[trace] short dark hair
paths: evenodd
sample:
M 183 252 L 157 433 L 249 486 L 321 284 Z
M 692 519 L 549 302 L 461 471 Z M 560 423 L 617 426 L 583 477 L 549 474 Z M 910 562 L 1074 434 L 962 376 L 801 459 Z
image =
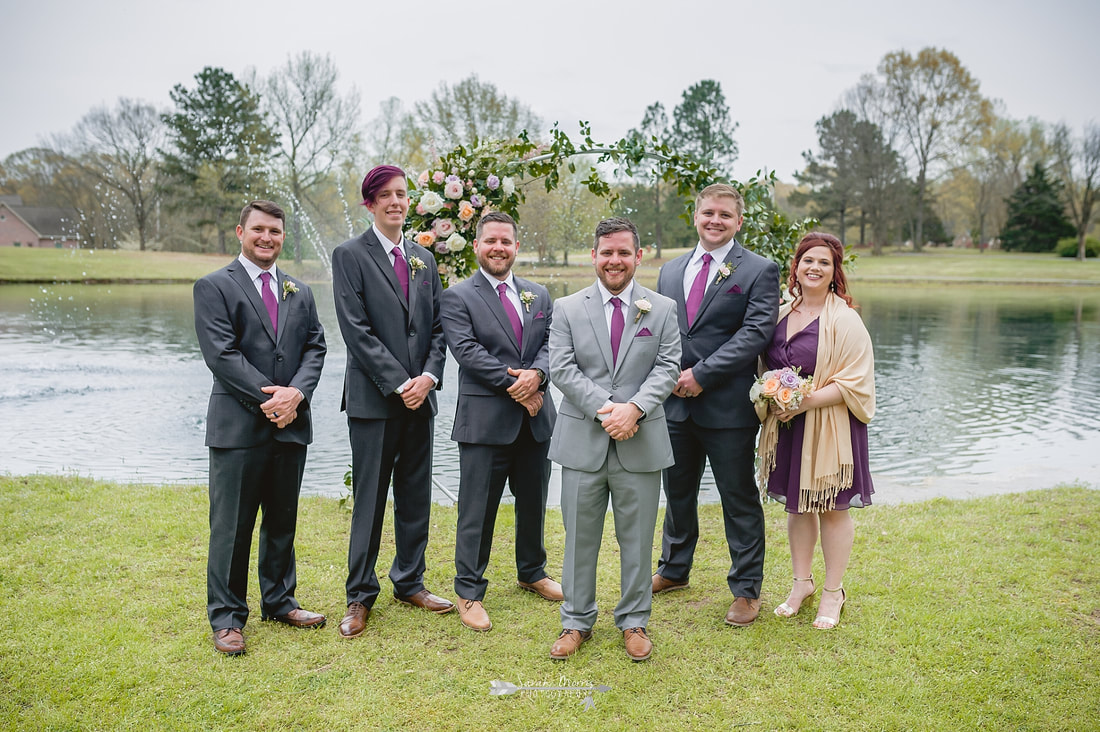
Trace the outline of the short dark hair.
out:
M 370 170 L 363 180 L 361 191 L 363 198 L 363 205 L 373 204 L 377 193 L 387 182 L 396 177 L 406 178 L 405 172 L 399 167 L 391 165 L 379 165 Z
M 240 225 L 243 229 L 251 212 L 255 210 L 259 211 L 279 219 L 285 228 L 286 217 L 284 210 L 274 202 L 263 200 L 253 200 L 243 207 L 240 217 Z
M 634 223 L 624 217 L 614 217 L 600 221 L 596 228 L 594 243 L 594 248 L 598 249 L 600 239 L 613 234 L 624 231 L 630 231 L 633 237 L 634 250 L 637 252 L 640 246 L 640 240 L 637 228 Z
M 513 237 L 518 239 L 518 228 L 515 220 L 509 215 L 501 211 L 491 211 L 480 218 L 477 223 L 476 228 L 476 238 L 480 240 L 485 225 L 489 223 L 502 223 L 510 225 L 513 230 Z

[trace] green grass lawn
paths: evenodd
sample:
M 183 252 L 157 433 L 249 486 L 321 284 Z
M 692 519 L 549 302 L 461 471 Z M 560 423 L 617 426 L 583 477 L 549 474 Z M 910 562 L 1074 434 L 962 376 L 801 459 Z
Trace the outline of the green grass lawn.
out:
M 919 254 L 892 250 L 878 258 L 862 250 L 850 275 L 854 281 L 963 283 L 996 282 L 1100 286 L 1100 259 L 1079 262 L 1049 254 L 1031 254 L 996 252 L 979 253 L 974 250 L 929 249 Z M 235 255 L 217 255 L 165 252 L 145 252 L 110 250 L 65 250 L 9 248 L 0 248 L 0 282 L 101 282 L 166 281 L 191 282 L 227 263 Z M 574 283 L 586 282 L 594 278 L 588 252 L 578 252 L 570 257 L 570 266 L 534 266 L 522 263 L 515 268 L 518 274 L 543 280 L 564 279 Z M 660 265 L 687 250 L 666 249 L 661 260 L 653 259 L 648 251 L 636 275 L 645 286 L 655 287 Z M 308 281 L 323 281 L 329 277 L 317 260 L 306 260 L 299 266 L 286 256 L 278 263 L 292 274 Z
M 436 616 L 394 603 L 387 579 L 364 637 L 341 641 L 335 627 L 342 615 L 349 515 L 332 499 L 302 500 L 297 547 L 299 598 L 306 607 L 329 614 L 329 626 L 316 632 L 260 622 L 253 558 L 247 655 L 225 658 L 213 651 L 205 611 L 207 504 L 205 487 L 119 485 L 76 478 L 0 477 L 0 583 L 5 630 L 0 639 L 0 727 L 7 729 L 461 729 L 729 729 L 739 725 L 762 729 L 1087 729 L 1100 725 L 1100 491 L 1074 487 L 981 499 L 872 507 L 857 514 L 856 546 L 846 584 L 850 597 L 837 631 L 811 629 L 812 602 L 793 620 L 779 620 L 770 611 L 784 599 L 790 580 L 783 512 L 775 503 L 766 507 L 768 547 L 761 619 L 749 629 L 733 629 L 722 622 L 730 599 L 724 580 L 728 562 L 718 506 L 702 508 L 703 533 L 689 590 L 656 597 L 649 630 L 656 649 L 648 663 L 631 663 L 610 615 L 617 597 L 618 567 L 610 520 L 601 553 L 595 638 L 565 663 L 551 662 L 547 654 L 559 628 L 557 607 L 515 587 L 511 510 L 501 510 L 486 602 L 495 627 L 484 635 L 464 629 L 456 615 Z M 428 559 L 428 587 L 451 598 L 456 510 L 435 506 Z M 555 692 L 489 696 L 491 680 L 542 686 L 608 685 L 587 711 L 581 693 Z M 560 567 L 563 541 L 560 514 L 552 509 L 546 521 L 550 565 Z M 382 567 L 392 557 L 392 534 L 383 538 Z

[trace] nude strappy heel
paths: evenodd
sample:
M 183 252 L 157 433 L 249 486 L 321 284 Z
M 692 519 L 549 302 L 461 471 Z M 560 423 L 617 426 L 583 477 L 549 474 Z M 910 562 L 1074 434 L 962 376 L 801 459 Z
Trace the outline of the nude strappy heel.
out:
M 836 589 L 823 588 L 823 592 L 836 593 L 841 593 L 841 603 L 837 610 L 837 617 L 834 618 L 822 615 L 818 615 L 815 619 L 812 625 L 815 629 L 834 629 L 839 623 L 839 619 L 842 613 L 843 607 L 846 600 L 846 594 L 842 586 Z
M 798 607 L 793 607 L 785 601 L 774 609 L 774 614 L 780 617 L 787 618 L 795 616 L 799 611 L 803 602 L 814 595 L 816 591 L 814 584 L 813 574 L 805 578 L 792 577 L 794 582 L 810 582 L 812 587 L 811 592 L 806 595 L 800 603 Z

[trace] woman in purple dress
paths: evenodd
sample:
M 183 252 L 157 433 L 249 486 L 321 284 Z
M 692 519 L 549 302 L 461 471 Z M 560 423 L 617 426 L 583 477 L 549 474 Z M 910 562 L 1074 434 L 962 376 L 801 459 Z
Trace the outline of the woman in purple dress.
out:
M 816 590 L 811 570 L 814 550 L 819 536 L 826 570 L 823 591 L 813 628 L 836 628 L 846 597 L 842 583 L 854 541 L 854 526 L 848 508 L 870 505 L 873 489 L 868 466 L 867 424 L 874 414 L 875 400 L 872 345 L 868 333 L 852 304 L 842 266 L 844 251 L 839 239 L 829 234 L 813 231 L 798 243 L 787 286 L 795 300 L 782 306 L 773 339 L 763 355 L 767 368 L 799 367 L 801 376 L 813 376 L 813 391 L 795 408 L 783 411 L 773 405 L 764 420 L 760 441 L 760 484 L 768 495 L 786 505 L 794 582 L 786 601 L 775 609 L 776 616 L 793 617 Z

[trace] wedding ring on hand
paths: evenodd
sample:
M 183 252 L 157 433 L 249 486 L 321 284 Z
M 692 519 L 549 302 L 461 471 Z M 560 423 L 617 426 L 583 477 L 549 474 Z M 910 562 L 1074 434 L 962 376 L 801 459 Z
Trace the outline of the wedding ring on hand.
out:
M 279 415 L 278 413 L 273 411 L 272 414 L 276 419 L 277 417 L 278 419 Z

